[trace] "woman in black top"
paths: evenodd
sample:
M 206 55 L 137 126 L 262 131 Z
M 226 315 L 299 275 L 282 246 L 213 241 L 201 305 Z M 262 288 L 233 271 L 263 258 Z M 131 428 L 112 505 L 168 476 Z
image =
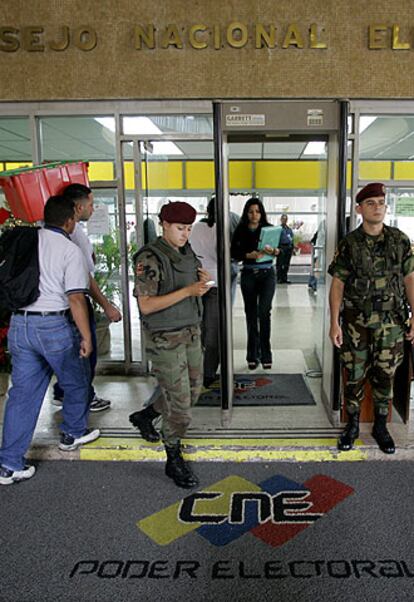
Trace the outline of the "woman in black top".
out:
M 261 228 L 273 225 L 268 222 L 263 204 L 259 199 L 252 197 L 245 204 L 241 218 L 233 236 L 231 247 L 231 257 L 238 261 L 243 261 L 243 266 L 241 274 L 241 288 L 245 309 L 248 339 L 247 346 L 247 360 L 249 369 L 255 369 L 261 360 L 264 369 L 272 368 L 272 353 L 270 343 L 271 325 L 270 321 L 271 307 L 276 285 L 276 277 L 274 265 L 274 256 L 279 255 L 279 249 L 266 246 L 263 251 L 258 250 Z M 261 262 L 256 261 L 265 257 Z

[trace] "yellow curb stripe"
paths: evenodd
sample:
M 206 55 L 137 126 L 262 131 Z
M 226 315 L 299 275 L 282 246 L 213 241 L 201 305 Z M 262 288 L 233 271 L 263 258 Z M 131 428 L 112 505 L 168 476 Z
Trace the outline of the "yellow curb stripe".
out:
M 335 450 L 265 450 L 261 449 L 245 450 L 198 450 L 194 452 L 184 454 L 187 459 L 194 461 L 216 461 L 237 462 L 268 461 L 287 460 L 301 462 L 346 461 L 346 462 L 368 460 L 368 453 L 357 449 L 342 453 Z M 109 461 L 165 461 L 165 454 L 163 450 L 143 448 L 139 449 L 94 449 L 85 447 L 80 450 L 80 460 Z
M 337 438 L 299 438 L 295 439 L 283 438 L 272 438 L 254 439 L 250 438 L 226 439 L 211 439 L 204 438 L 200 439 L 183 439 L 183 446 L 197 447 L 198 449 L 207 447 L 214 449 L 240 447 L 244 448 L 256 447 L 261 448 L 278 447 L 306 447 L 336 447 Z M 88 449 L 92 448 L 103 449 L 121 449 L 125 450 L 146 448 L 144 449 L 162 449 L 162 445 L 151 443 L 141 439 L 109 437 L 101 437 L 88 445 Z M 356 447 L 364 444 L 359 438 L 355 443 Z

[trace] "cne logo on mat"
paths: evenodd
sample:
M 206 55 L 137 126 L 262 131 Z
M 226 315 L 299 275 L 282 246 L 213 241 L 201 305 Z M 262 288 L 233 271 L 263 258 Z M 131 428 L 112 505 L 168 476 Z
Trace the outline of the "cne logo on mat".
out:
M 137 527 L 159 545 L 167 545 L 191 532 L 195 532 L 215 546 L 223 546 L 229 544 L 248 532 L 273 547 L 281 546 L 307 528 L 354 492 L 350 486 L 324 475 L 316 475 L 302 484 L 296 482 L 281 475 L 276 475 L 262 482 L 258 485 L 234 474 L 198 492 L 193 493 L 182 500 L 137 522 Z
M 251 392 L 262 387 L 265 387 L 272 384 L 272 380 L 262 375 L 258 376 L 246 376 L 240 375 L 235 378 L 234 385 L 234 394 L 239 395 L 246 393 Z M 216 394 L 220 394 L 221 389 L 219 379 L 209 386 L 208 392 Z

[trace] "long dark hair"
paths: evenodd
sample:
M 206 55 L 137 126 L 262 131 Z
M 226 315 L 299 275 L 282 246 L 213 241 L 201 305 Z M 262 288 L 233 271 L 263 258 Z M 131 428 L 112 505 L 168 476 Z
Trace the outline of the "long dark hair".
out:
M 215 197 L 213 196 L 208 203 L 207 208 L 207 217 L 206 222 L 210 228 L 216 223 L 215 212 Z
M 255 197 L 250 197 L 246 202 L 244 206 L 242 214 L 240 220 L 240 224 L 247 227 L 249 224 L 248 212 L 251 206 L 257 205 L 261 214 L 260 223 L 259 221 L 259 226 L 269 226 L 271 225 L 268 220 L 264 206 L 262 202 L 259 198 Z

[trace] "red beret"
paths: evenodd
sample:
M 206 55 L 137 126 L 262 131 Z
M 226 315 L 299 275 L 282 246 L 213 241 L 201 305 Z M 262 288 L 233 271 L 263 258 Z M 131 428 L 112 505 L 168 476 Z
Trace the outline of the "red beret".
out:
M 356 202 L 359 203 L 368 198 L 375 197 L 381 197 L 381 196 L 385 197 L 386 193 L 386 189 L 383 183 L 369 183 L 363 188 L 359 191 L 356 197 Z
M 159 216 L 161 221 L 166 221 L 170 223 L 191 224 L 195 221 L 196 217 L 196 211 L 189 203 L 178 201 L 170 202 L 162 207 Z

